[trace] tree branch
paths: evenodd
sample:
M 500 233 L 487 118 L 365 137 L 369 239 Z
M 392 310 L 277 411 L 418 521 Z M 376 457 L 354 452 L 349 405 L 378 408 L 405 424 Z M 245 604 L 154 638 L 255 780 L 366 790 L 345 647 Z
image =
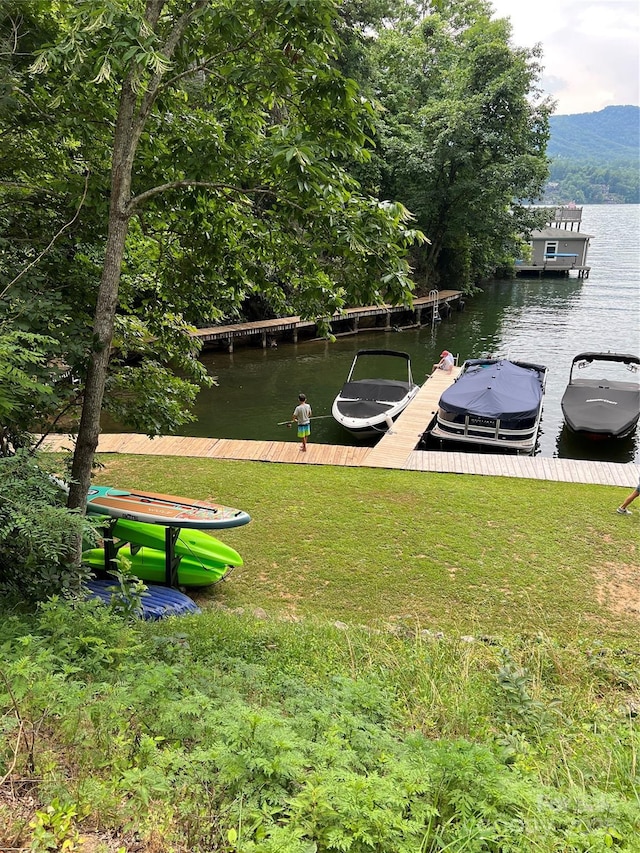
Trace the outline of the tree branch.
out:
M 161 85 L 159 85 L 159 89 L 164 89 L 170 87 L 183 78 L 201 71 L 208 70 L 212 73 L 209 67 L 211 63 L 222 57 L 232 55 L 249 46 L 255 37 L 264 27 L 261 26 L 256 28 L 250 33 L 246 37 L 243 41 L 236 45 L 220 52 L 204 60 L 200 63 L 182 72 L 167 80 Z
M 126 211 L 127 215 L 131 215 L 134 211 L 136 207 L 151 198 L 168 190 L 184 187 L 199 187 L 211 189 L 227 190 L 243 195 L 256 194 L 276 196 L 276 192 L 272 189 L 252 188 L 245 188 L 228 184 L 202 181 L 188 180 L 186 179 L 157 186 L 142 193 L 132 199 L 127 206 Z M 288 202 L 294 207 L 302 211 L 303 207 L 298 205 L 293 202 Z
M 63 226 L 54 236 L 42 252 L 29 264 L 11 281 L 5 287 L 0 294 L 0 300 L 4 297 L 10 288 L 34 266 L 39 262 L 42 258 L 52 247 L 58 239 L 77 219 L 86 197 L 88 189 L 89 175 L 88 171 L 85 176 L 85 184 L 82 196 L 76 212 L 71 220 Z
M 58 414 L 46 430 L 45 432 L 41 433 L 39 439 L 29 452 L 31 456 L 36 453 L 45 440 L 54 430 L 57 424 L 62 417 L 75 406 L 76 406 L 81 398 L 82 393 L 78 392 L 71 400 Z
M 162 52 L 167 59 L 171 60 L 175 49 L 192 21 L 197 15 L 209 5 L 210 0 L 196 0 L 192 8 L 184 13 L 178 20 L 166 40 L 162 48 Z M 159 91 L 164 74 L 164 71 L 158 71 L 151 77 L 141 101 L 136 120 L 136 125 L 140 134 Z M 162 0 L 155 9 L 153 0 L 149 0 L 147 7 L 147 13 L 151 16 L 147 19 L 153 30 L 159 18 L 161 9 L 164 4 Z

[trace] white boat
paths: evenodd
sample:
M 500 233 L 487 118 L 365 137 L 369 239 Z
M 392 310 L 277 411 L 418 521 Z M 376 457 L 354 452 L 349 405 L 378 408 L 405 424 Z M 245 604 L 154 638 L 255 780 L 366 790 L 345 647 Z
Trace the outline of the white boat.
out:
M 566 425 L 575 435 L 598 439 L 621 439 L 630 436 L 635 430 L 640 418 L 640 379 L 637 375 L 640 367 L 640 359 L 637 355 L 606 352 L 584 352 L 575 356 L 572 362 L 568 384 L 562 398 L 561 405 Z M 577 376 L 577 371 L 584 371 L 583 375 Z M 627 371 L 636 375 L 629 377 Z
M 419 391 L 419 386 L 413 382 L 410 356 L 404 352 L 389 350 L 367 349 L 357 351 L 345 383 L 333 402 L 332 416 L 343 427 L 357 437 L 370 437 L 386 432 Z M 403 378 L 384 378 L 387 373 L 397 374 L 402 364 Z M 359 375 L 366 378 L 355 378 Z
M 547 370 L 544 366 L 525 362 L 494 358 L 466 360 L 455 382 L 441 396 L 434 426 L 428 432 L 431 437 L 440 440 L 504 451 L 529 454 L 533 453 L 540 425 Z

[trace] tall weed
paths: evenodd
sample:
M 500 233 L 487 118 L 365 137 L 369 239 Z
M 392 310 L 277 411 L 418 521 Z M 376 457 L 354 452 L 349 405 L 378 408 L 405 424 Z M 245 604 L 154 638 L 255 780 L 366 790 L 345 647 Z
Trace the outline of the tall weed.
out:
M 496 647 L 433 639 L 392 637 L 319 625 L 284 625 L 218 613 L 132 626 L 96 603 L 71 606 L 56 600 L 28 619 L 15 617 L 0 626 L 4 679 L 0 684 L 3 760 L 19 757 L 11 772 L 39 779 L 43 832 L 46 815 L 74 817 L 64 831 L 72 841 L 75 826 L 108 829 L 162 839 L 163 849 L 234 853 L 339 853 L 432 853 L 455 850 L 476 853 L 592 853 L 611 849 L 631 853 L 640 831 L 640 813 L 631 773 L 638 740 L 632 718 L 616 715 L 615 706 L 625 688 L 610 686 L 606 704 L 593 706 L 589 681 L 565 678 L 565 663 L 581 651 L 556 647 L 554 664 L 529 670 L 524 664 L 544 655 L 522 640 Z M 588 746 L 595 746 L 591 776 L 586 773 Z M 34 731 L 28 752 L 18 731 Z M 454 698 L 446 726 L 441 725 L 448 697 Z M 590 728 L 581 725 L 582 712 L 589 710 Z

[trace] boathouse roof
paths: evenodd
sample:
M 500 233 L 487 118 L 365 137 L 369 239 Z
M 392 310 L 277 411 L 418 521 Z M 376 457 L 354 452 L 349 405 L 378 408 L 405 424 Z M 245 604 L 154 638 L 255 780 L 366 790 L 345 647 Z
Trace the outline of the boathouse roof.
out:
M 583 232 L 566 230 L 555 227 L 547 227 L 532 231 L 531 235 L 531 239 L 537 239 L 560 240 L 566 241 L 571 240 L 585 240 L 592 239 L 594 235 L 587 234 Z

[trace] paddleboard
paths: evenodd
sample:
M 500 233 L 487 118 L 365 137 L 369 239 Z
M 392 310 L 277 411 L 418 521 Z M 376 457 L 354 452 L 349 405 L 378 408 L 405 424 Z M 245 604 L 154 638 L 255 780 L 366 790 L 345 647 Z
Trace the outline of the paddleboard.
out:
M 183 556 L 180 560 L 177 570 L 177 582 L 180 586 L 189 587 L 198 587 L 212 585 L 222 579 L 233 566 Z M 159 584 L 164 584 L 166 576 L 166 560 L 164 551 L 141 547 L 135 554 L 131 553 L 130 546 L 125 545 L 117 552 L 128 559 L 131 564 L 131 573 L 141 580 Z M 98 572 L 105 572 L 105 559 L 104 548 L 95 548 L 83 552 L 82 562 Z M 241 561 L 235 565 L 242 565 Z
M 217 504 L 169 495 L 137 491 L 129 491 L 100 486 L 92 486 L 89 490 L 87 501 L 88 512 L 105 514 L 112 517 L 173 527 L 202 529 L 229 528 L 247 524 L 251 519 L 249 514 L 239 509 Z

